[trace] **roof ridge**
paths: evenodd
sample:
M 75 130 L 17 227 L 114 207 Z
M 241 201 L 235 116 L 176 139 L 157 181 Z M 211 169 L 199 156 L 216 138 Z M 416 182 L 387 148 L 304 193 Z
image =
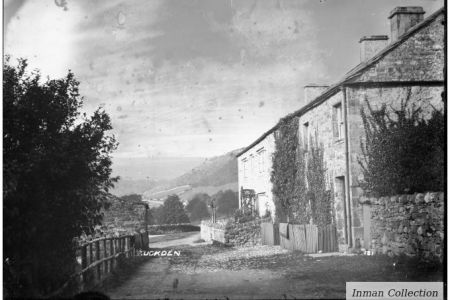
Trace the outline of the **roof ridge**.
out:
M 300 115 L 319 104 L 328 96 L 336 93 L 339 87 L 360 74 L 358 73 L 366 69 L 374 64 L 394 49 L 407 40 L 413 34 L 426 25 L 430 23 L 442 13 L 445 12 L 445 7 L 441 7 L 421 22 L 412 27 L 398 38 L 398 39 L 387 46 L 370 59 L 360 63 L 345 74 L 344 78 L 335 83 L 309 103 L 291 113 L 279 119 L 290 118 Z M 279 120 L 272 128 L 267 131 L 252 143 L 235 156 L 238 157 L 263 140 L 268 135 L 274 131 L 279 125 Z

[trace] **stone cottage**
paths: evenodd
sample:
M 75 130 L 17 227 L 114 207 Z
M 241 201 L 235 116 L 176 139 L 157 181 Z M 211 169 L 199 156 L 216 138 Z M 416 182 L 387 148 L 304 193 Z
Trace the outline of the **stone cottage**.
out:
M 443 104 L 441 94 L 444 90 L 444 40 L 445 12 L 443 8 L 435 12 L 425 19 L 422 7 L 397 7 L 391 11 L 388 17 L 391 23 L 390 39 L 385 35 L 364 36 L 360 40 L 360 64 L 349 71 L 342 80 L 331 86 L 312 84 L 304 87 L 304 105 L 291 115 L 298 117 L 298 134 L 304 142 L 312 134 L 324 147 L 324 158 L 329 179 L 327 183 L 334 192 L 334 211 L 339 243 L 342 248 L 353 246 L 357 238 L 363 241 L 362 245 L 369 248 L 370 233 L 368 229 L 369 213 L 358 201 L 362 193 L 359 182 L 363 179 L 358 159 L 361 154 L 360 142 L 365 134 L 360 111 L 368 99 L 372 107 L 379 108 L 384 103 L 398 108 L 408 92 L 411 96 L 410 104 L 414 103 L 422 108 L 424 114 L 430 114 L 434 108 L 443 109 Z M 275 214 L 270 176 L 272 168 L 272 155 L 275 150 L 275 136 L 278 126 L 277 124 L 238 154 L 239 188 L 255 190 L 257 208 L 261 216 L 267 210 Z

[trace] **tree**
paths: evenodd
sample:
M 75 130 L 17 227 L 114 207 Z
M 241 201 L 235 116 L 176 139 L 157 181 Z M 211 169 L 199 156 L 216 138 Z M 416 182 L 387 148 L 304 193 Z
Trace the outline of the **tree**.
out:
M 79 83 L 70 71 L 66 77 L 61 79 L 43 81 L 38 71 L 27 74 L 27 62 L 20 59 L 17 66 L 10 65 L 10 60 L 7 56 L 4 61 L 3 82 L 3 145 L 4 161 L 3 172 L 4 242 L 5 292 L 7 296 L 36 296 L 43 295 L 59 287 L 73 271 L 75 257 L 73 238 L 81 235 L 82 231 L 89 231 L 101 221 L 101 208 L 107 207 L 108 192 L 118 178 L 111 178 L 111 162 L 110 153 L 118 147 L 114 137 L 106 134 L 112 128 L 109 117 L 104 111 L 97 109 L 90 118 L 79 112 L 83 102 L 78 90 Z
M 193 221 L 197 221 L 202 219 L 207 218 L 210 216 L 206 203 L 202 201 L 198 201 L 200 202 L 196 202 L 191 214 L 190 215 L 190 220 Z
M 150 214 L 152 217 L 152 222 L 149 224 L 164 224 L 164 217 L 163 206 L 158 206 L 160 207 L 154 207 L 150 209 Z
M 186 206 L 186 209 L 188 213 L 192 213 L 195 206 L 200 202 L 208 203 L 208 200 L 209 202 L 211 198 L 208 194 L 204 193 L 196 193 L 191 199 Z
M 184 208 L 183 204 L 177 195 L 169 195 L 164 202 L 162 209 L 162 220 L 159 221 L 165 224 L 172 224 L 189 223 L 190 221 L 188 217 Z
M 227 215 L 232 215 L 236 210 L 239 206 L 239 204 L 238 193 L 231 190 L 227 190 L 223 191 L 220 191 L 212 197 L 215 198 L 217 202 L 218 208 L 217 210 L 218 214 Z
M 205 193 L 201 193 L 194 195 L 194 196 L 189 202 L 186 206 L 186 209 L 189 214 L 190 220 L 193 221 L 201 220 L 202 218 L 209 217 L 209 213 L 208 211 L 207 204 L 210 199 L 209 195 Z

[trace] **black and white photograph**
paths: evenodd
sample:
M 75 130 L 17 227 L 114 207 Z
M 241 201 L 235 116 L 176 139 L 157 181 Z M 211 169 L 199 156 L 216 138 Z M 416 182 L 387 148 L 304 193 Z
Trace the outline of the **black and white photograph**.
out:
M 447 2 L 443 0 L 3 0 L 2 145 L 3 186 L 2 291 L 4 299 L 437 299 L 447 299 Z

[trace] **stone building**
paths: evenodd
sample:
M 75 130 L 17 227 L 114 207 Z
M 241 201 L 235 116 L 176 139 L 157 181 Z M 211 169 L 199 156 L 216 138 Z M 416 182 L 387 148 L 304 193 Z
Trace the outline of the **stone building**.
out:
M 311 84 L 304 87 L 304 106 L 290 115 L 298 117 L 299 137 L 304 141 L 306 137 L 313 136 L 323 145 L 328 178 L 327 186 L 334 191 L 334 212 L 340 247 L 352 247 L 358 237 L 367 248 L 370 241 L 370 220 L 369 211 L 357 201 L 363 193 L 359 183 L 363 178 L 358 158 L 361 154 L 360 141 L 365 135 L 360 110 L 366 107 L 366 99 L 374 108 L 379 108 L 383 104 L 398 108 L 409 92 L 411 99 L 409 103 L 421 107 L 424 114 L 429 115 L 435 108 L 442 109 L 443 105 L 441 94 L 444 90 L 444 39 L 445 13 L 443 8 L 424 19 L 425 13 L 421 7 L 396 7 L 389 15 L 391 26 L 390 41 L 386 35 L 365 36 L 360 39 L 360 54 L 361 62 L 347 73 L 344 78 L 332 86 L 316 85 Z M 274 208 L 270 175 L 272 168 L 272 155 L 275 149 L 275 136 L 278 126 L 277 124 L 238 154 L 239 186 L 244 189 L 254 189 L 256 196 L 256 202 L 261 214 L 266 207 L 274 213 Z

